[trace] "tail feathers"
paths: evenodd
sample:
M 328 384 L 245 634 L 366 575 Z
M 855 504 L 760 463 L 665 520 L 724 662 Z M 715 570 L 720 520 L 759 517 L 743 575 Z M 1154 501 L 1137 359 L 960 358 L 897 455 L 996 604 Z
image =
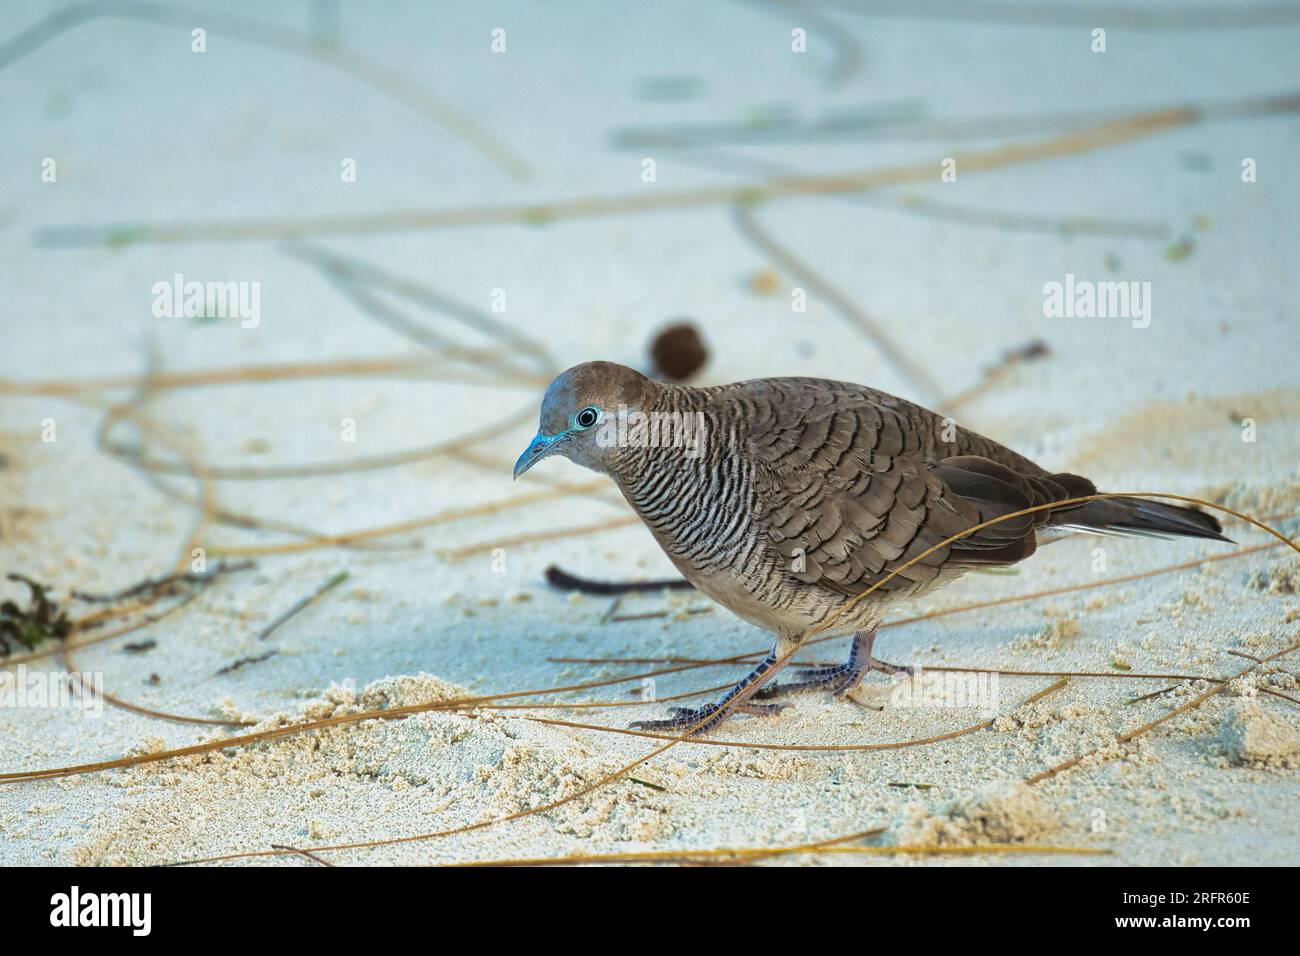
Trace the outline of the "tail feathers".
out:
M 1151 499 L 1121 497 L 1089 502 L 1081 507 L 1057 512 L 1052 523 L 1056 526 L 1094 533 L 1157 537 L 1186 537 L 1208 539 L 1233 543 L 1231 539 L 1223 535 L 1219 521 L 1211 515 L 1194 508 L 1164 503 Z

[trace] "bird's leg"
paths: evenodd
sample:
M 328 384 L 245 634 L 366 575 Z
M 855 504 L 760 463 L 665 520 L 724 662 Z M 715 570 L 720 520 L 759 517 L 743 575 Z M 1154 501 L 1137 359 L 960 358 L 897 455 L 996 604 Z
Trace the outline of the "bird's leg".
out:
M 902 667 L 884 662 L 875 658 L 871 652 L 877 632 L 875 628 L 867 632 L 858 632 L 854 636 L 848 660 L 840 665 L 802 670 L 795 675 L 799 679 L 764 688 L 757 692 L 756 697 L 771 697 L 789 693 L 820 690 L 832 690 L 836 697 L 842 698 L 859 686 L 866 674 L 874 670 L 890 675 L 911 671 L 911 667 Z
M 679 731 L 692 730 L 692 735 L 701 734 L 717 726 L 733 713 L 745 713 L 758 716 L 770 716 L 790 705 L 780 704 L 757 704 L 748 702 L 764 678 L 776 665 L 778 661 L 789 657 L 797 647 L 798 640 L 782 639 L 777 642 L 772 651 L 744 678 L 733 687 L 717 702 L 698 708 L 671 708 L 669 719 L 633 722 L 631 728 L 655 731 Z

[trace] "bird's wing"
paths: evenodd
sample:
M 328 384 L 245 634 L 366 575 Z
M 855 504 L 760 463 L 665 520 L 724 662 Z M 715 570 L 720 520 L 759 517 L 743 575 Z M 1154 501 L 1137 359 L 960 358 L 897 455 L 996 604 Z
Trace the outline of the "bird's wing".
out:
M 769 543 L 790 562 L 791 576 L 846 594 L 856 594 L 883 578 L 887 573 L 952 536 L 998 516 L 1089 491 L 1069 476 L 1039 474 L 1028 474 L 979 454 L 958 454 L 960 443 L 947 444 L 931 432 L 942 419 L 916 406 L 867 389 L 827 388 L 829 384 L 784 380 L 761 385 L 743 400 L 748 416 L 747 452 L 754 464 L 754 477 Z M 932 582 L 942 570 L 1017 563 L 1035 551 L 1035 528 L 1047 521 L 1048 511 L 1005 520 L 938 549 L 882 586 L 891 589 L 910 589 Z

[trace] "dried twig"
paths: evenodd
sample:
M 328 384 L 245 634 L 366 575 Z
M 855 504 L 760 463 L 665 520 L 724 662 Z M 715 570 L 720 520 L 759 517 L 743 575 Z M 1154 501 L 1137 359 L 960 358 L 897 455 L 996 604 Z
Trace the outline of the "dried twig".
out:
M 216 671 L 216 676 L 224 675 L 241 669 L 246 666 L 262 662 L 271 658 L 278 654 L 278 649 L 272 649 L 261 654 L 242 657 Z
M 298 600 L 266 626 L 255 638 L 259 641 L 264 640 L 290 619 L 318 600 L 325 594 L 348 578 L 350 572 L 343 570 L 334 574 L 312 592 Z
M 88 603 L 117 603 L 144 593 L 154 593 L 164 589 L 169 589 L 180 583 L 194 583 L 206 585 L 221 575 L 242 571 L 255 567 L 252 561 L 229 562 L 221 561 L 209 571 L 199 572 L 184 571 L 147 579 L 118 591 L 105 594 L 95 594 L 77 590 L 71 592 L 72 597 Z
M 271 849 L 283 851 L 302 856 L 323 866 L 329 867 L 333 867 L 336 865 L 306 850 L 291 846 L 276 844 L 272 844 Z
M 597 595 L 619 595 L 633 593 L 657 592 L 663 590 L 691 590 L 695 587 L 684 578 L 635 582 L 604 582 L 580 577 L 567 572 L 555 565 L 549 565 L 545 571 L 545 577 L 548 584 L 562 591 L 569 591 Z
M 78 226 L 40 229 L 36 240 L 47 245 L 74 246 L 113 244 L 289 239 L 323 235 L 361 235 L 471 226 L 524 225 L 754 202 L 799 196 L 830 195 L 932 180 L 938 159 L 843 173 L 788 176 L 749 185 L 707 185 L 691 189 L 577 198 L 510 206 L 484 206 L 438 209 L 405 209 L 398 212 L 289 219 L 285 217 L 204 223 L 139 223 L 104 227 Z M 1282 116 L 1300 112 L 1300 95 L 1292 94 L 1245 98 L 1221 104 L 1192 104 L 1138 112 L 1051 137 L 962 153 L 954 157 L 965 174 L 1085 154 L 1206 122 L 1251 117 Z

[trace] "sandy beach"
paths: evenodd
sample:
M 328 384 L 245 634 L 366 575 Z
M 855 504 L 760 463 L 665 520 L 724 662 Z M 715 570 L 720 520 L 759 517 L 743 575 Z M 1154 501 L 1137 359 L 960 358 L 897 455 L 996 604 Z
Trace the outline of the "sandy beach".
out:
M 555 458 L 512 483 L 510 466 L 534 434 L 542 390 L 562 368 L 598 357 L 649 370 L 649 342 L 670 321 L 692 321 L 710 352 L 693 385 L 789 374 L 864 383 L 923 403 L 1055 470 L 1085 474 L 1106 491 L 1165 492 L 1208 500 L 1294 537 L 1300 529 L 1300 189 L 1293 171 L 1300 142 L 1300 9 L 1224 26 L 1173 3 L 1138 3 L 1112 23 L 993 5 L 959 17 L 940 4 L 888 16 L 866 4 L 666 3 L 627 17 L 598 2 L 361 5 L 300 2 L 270 5 L 20 4 L 0 31 L 1 228 L 6 344 L 0 351 L 0 570 L 39 581 L 72 627 L 0 657 L 0 805 L 0 864 L 141 865 L 216 859 L 236 866 L 378 865 L 601 857 L 618 861 L 750 860 L 769 865 L 1295 865 L 1300 862 L 1300 566 L 1300 553 L 1259 527 L 1219 512 L 1232 543 L 1070 535 L 1009 570 L 968 575 L 887 621 L 876 652 L 925 675 L 916 684 L 872 674 L 851 702 L 808 693 L 775 718 L 738 716 L 704 738 L 677 743 L 627 726 L 711 698 L 744 674 L 770 638 L 693 590 L 596 597 L 550 586 L 548 566 L 597 581 L 669 580 L 677 573 L 609 481 Z M 1123 315 L 1053 314 L 1048 286 L 1123 282 L 1134 293 Z M 11 620 L 31 607 L 27 584 L 1 581 Z M 846 640 L 809 645 L 799 661 L 841 661 Z M 72 678 L 101 692 L 61 703 L 49 699 Z

